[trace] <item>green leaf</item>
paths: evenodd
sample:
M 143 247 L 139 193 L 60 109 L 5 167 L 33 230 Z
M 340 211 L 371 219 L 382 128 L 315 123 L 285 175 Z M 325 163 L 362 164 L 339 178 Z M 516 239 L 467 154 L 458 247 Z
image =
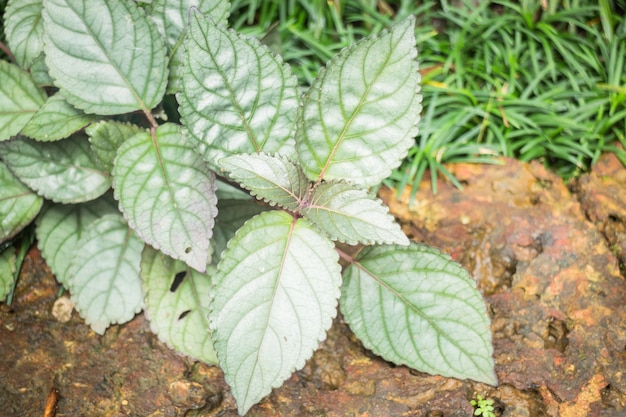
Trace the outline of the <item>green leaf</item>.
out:
M 38 88 L 29 74 L 18 67 L 0 59 L 0 142 L 8 139 L 12 136 L 17 135 L 28 122 L 39 108 L 45 102 L 46 98 L 44 91 Z
M 190 26 L 185 44 L 186 50 L 182 79 L 183 89 L 177 96 L 180 106 L 180 111 L 193 143 L 212 169 L 219 171 L 219 159 L 234 154 L 264 152 L 295 156 L 293 132 L 295 128 L 294 115 L 298 106 L 297 80 L 288 66 L 283 63 L 280 57 L 274 55 L 256 39 L 243 36 L 214 23 L 197 12 L 193 12 L 190 21 Z
M 260 213 L 268 210 L 268 208 L 251 199 L 246 200 L 236 199 L 219 199 L 218 195 L 218 215 L 215 219 L 215 224 L 211 241 L 214 249 L 214 253 L 218 260 L 222 253 L 226 248 L 228 241 L 234 236 L 236 231 L 248 220 Z
M 216 270 L 214 266 L 207 266 L 207 274 L 202 274 L 146 245 L 142 255 L 141 274 L 143 290 L 146 294 L 145 303 L 145 315 L 150 321 L 151 330 L 166 344 L 179 352 L 207 363 L 217 364 L 217 357 L 213 347 L 209 325 L 208 317 L 209 292 L 212 276 Z
M 317 185 L 313 190 L 310 200 L 302 211 L 304 216 L 335 240 L 353 245 L 358 243 L 367 244 L 397 243 L 403 245 L 409 245 L 409 240 L 389 213 L 387 207 L 379 200 L 363 189 L 357 188 L 353 185 L 341 182 L 325 182 Z
M 191 7 L 195 7 L 199 12 L 206 16 L 210 16 L 214 21 L 220 24 L 226 25 L 228 16 L 230 9 L 230 2 L 226 0 L 217 1 L 213 0 L 156 0 L 151 3 L 150 14 L 161 34 L 166 40 L 170 51 L 168 93 L 175 93 L 180 91 L 181 82 L 179 73 L 184 61 L 184 49 L 182 45 Z
M 148 111 L 157 105 L 164 95 L 167 79 L 167 61 L 165 47 L 156 27 L 146 18 L 144 13 L 132 0 L 111 0 L 94 2 L 87 0 L 44 0 L 44 36 L 46 60 L 51 75 L 70 103 L 86 112 L 107 115 L 126 113 L 138 110 Z
M 70 264 L 76 253 L 80 248 L 77 244 L 87 228 L 91 223 L 107 214 L 118 214 L 117 205 L 111 194 L 108 193 L 96 200 L 82 204 L 70 205 L 53 204 L 48 206 L 37 219 L 36 234 L 39 248 L 47 264 L 56 277 L 57 281 L 67 288 Z
M 40 195 L 55 202 L 72 203 L 90 201 L 105 193 L 111 186 L 110 174 L 103 170 L 90 148 L 86 136 L 76 135 L 67 139 L 49 143 L 40 143 L 24 138 L 16 138 L 8 142 L 0 143 L 0 151 L 5 162 L 16 176 L 23 182 Z
M 87 115 L 81 111 L 71 106 L 65 99 L 62 94 L 58 93 L 48 99 L 44 105 L 39 109 L 25 127 L 22 129 L 21 134 L 25 135 L 38 141 L 43 141 L 48 142 L 66 138 L 93 121 L 97 120 L 96 116 Z
M 9 246 L 8 248 L 0 252 L 0 302 L 4 300 L 12 289 L 15 278 L 14 276 L 16 269 L 16 254 L 13 246 Z
M 13 237 L 33 221 L 39 212 L 43 203 L 43 199 L 38 196 L 31 190 L 23 184 L 11 173 L 6 165 L 0 161 L 0 243 Z
M 183 34 L 188 23 L 187 19 L 190 13 L 190 9 L 193 7 L 203 15 L 212 17 L 213 21 L 219 24 L 226 25 L 230 9 L 230 1 L 200 0 L 153 0 L 150 6 L 150 15 L 157 27 L 161 35 L 163 36 L 170 47 L 176 46 L 179 42 Z
M 32 75 L 32 78 L 36 85 L 40 87 L 49 87 L 54 84 L 54 80 L 50 77 L 48 68 L 45 62 L 45 56 L 43 52 L 37 56 L 30 67 L 30 71 Z
M 77 248 L 70 266 L 68 284 L 72 300 L 80 314 L 96 333 L 101 334 L 112 324 L 118 323 L 122 324 L 132 319 L 143 307 L 143 297 L 139 275 L 140 269 L 141 253 L 144 245 L 133 233 L 119 214 L 108 214 L 93 222 L 87 226 L 77 244 Z
M 235 155 L 222 159 L 219 164 L 228 172 L 230 177 L 241 184 L 245 188 L 251 191 L 251 194 L 273 206 L 277 205 L 290 210 L 295 210 L 300 207 L 309 187 L 309 182 L 301 169 L 286 158 L 279 155 L 273 156 L 266 154 Z
M 214 177 L 200 157 L 195 153 L 179 131 L 179 126 L 172 124 L 164 124 L 157 129 L 154 138 L 150 133 L 144 132 L 136 134 L 121 145 L 118 151 L 113 171 L 113 182 L 116 198 L 130 225 L 144 241 L 175 259 L 179 259 L 201 272 L 205 270 L 208 258 L 209 244 L 216 214 L 216 203 Z
M 378 36 L 368 38 L 343 51 L 333 58 L 310 87 L 297 120 L 296 147 L 306 175 L 313 181 L 343 179 L 367 187 L 379 184 L 400 162 L 414 142 L 421 109 L 420 76 L 418 71 L 416 41 L 414 33 L 415 19 L 411 17 Z
M 43 0 L 10 0 L 7 5 L 4 17 L 6 38 L 12 53 L 19 66 L 25 69 L 29 68 L 34 60 L 43 51 L 43 27 L 41 15 Z
M 367 348 L 391 362 L 409 366 L 419 371 L 463 379 L 468 378 L 493 385 L 497 383 L 494 371 L 493 350 L 491 342 L 490 324 L 484 302 L 473 281 L 465 269 L 437 250 L 424 245 L 414 244 L 408 247 L 382 246 L 364 248 L 345 270 L 341 301 L 341 310 L 351 329 Z
M 251 200 L 252 198 L 246 190 L 242 189 L 235 185 L 216 179 L 216 183 L 217 189 L 216 193 L 219 200 L 225 199 L 240 200 Z
M 321 235 L 305 220 L 295 218 L 283 211 L 270 211 L 259 214 L 245 224 L 237 233 L 222 256 L 214 282 L 210 309 L 215 347 L 227 382 L 231 387 L 241 415 L 289 377 L 294 370 L 302 367 L 324 337 L 336 313 L 336 305 L 341 279 L 337 255 L 330 241 Z
M 104 169 L 111 172 L 113 168 L 113 163 L 119 146 L 126 140 L 132 136 L 145 130 L 133 124 L 108 120 L 99 122 L 88 126 L 85 130 L 89 137 L 89 141 L 93 150 Z

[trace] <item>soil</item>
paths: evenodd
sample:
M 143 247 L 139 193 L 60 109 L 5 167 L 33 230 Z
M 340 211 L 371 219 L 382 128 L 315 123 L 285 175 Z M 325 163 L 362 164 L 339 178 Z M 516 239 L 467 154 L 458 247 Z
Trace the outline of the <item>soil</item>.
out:
M 465 187 L 462 191 L 440 180 L 436 196 L 426 182 L 421 185 L 413 205 L 409 205 L 409 189 L 397 200 L 392 190 L 383 189 L 379 192 L 410 237 L 441 248 L 468 269 L 485 297 L 491 317 L 498 387 L 424 374 L 385 362 L 364 349 L 338 316 L 325 341 L 308 364 L 249 412 L 248 416 L 404 416 L 435 417 L 472 416 L 470 400 L 478 395 L 495 400 L 495 416 L 574 416 L 626 416 L 626 170 L 612 155 L 605 155 L 590 173 L 567 185 L 539 164 L 504 160 L 502 165 L 454 165 L 449 168 Z M 27 256 L 12 306 L 0 305 L 0 416 L 187 416 L 237 416 L 236 406 L 220 370 L 179 356 L 157 340 L 142 314 L 126 325 L 112 327 L 101 337 L 92 332 L 76 314 L 64 308 L 64 300 L 56 301 L 59 287 L 34 246 Z

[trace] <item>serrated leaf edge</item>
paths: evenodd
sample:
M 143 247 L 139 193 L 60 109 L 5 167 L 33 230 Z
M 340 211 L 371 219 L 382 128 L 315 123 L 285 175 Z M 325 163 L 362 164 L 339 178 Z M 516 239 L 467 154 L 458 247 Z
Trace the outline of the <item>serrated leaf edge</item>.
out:
M 359 185 L 346 180 L 333 180 L 335 179 L 325 182 L 317 183 L 312 190 L 311 195 L 320 184 L 344 184 L 349 185 L 355 189 L 364 192 L 364 196 L 369 198 L 383 208 L 384 212 L 394 225 L 395 223 L 401 231 L 401 229 L 392 213 L 390 211 L 388 206 L 384 202 L 368 189 L 364 188 Z M 320 227 L 305 214 L 304 217 L 306 219 L 321 233 L 327 236 L 334 241 L 351 245 L 363 244 L 366 245 L 388 245 L 395 244 L 402 245 L 398 242 L 381 240 L 369 240 L 365 239 L 357 240 L 346 240 L 332 235 Z M 406 247 L 410 244 L 407 237 Z M 307 204 L 306 209 L 311 208 Z
M 299 210 L 295 210 L 278 203 L 268 198 L 259 195 L 253 191 L 251 187 L 248 187 L 237 179 L 232 176 L 228 172 L 225 168 L 224 171 L 228 173 L 228 177 L 230 178 L 238 184 L 244 189 L 248 191 L 250 195 L 254 197 L 259 201 L 264 202 L 268 204 L 272 207 L 279 207 L 286 210 L 290 212 L 296 212 Z M 303 178 L 307 178 L 304 174 L 300 165 L 287 156 L 277 153 L 270 153 L 260 152 L 256 155 L 264 155 L 273 158 L 281 159 L 293 165 L 303 176 Z M 294 195 L 294 199 L 299 202 L 301 207 L 304 200 L 299 198 Z M 220 165 L 222 160 L 231 157 L 229 156 L 223 158 L 219 161 Z M 231 155 L 234 156 L 239 156 L 237 155 Z M 284 191 L 288 192 L 287 190 Z
M 333 312 L 331 316 L 327 317 L 328 323 L 322 326 L 322 337 L 316 340 L 319 344 L 326 338 L 333 323 L 338 314 L 339 300 L 341 296 L 342 280 L 342 271 L 340 263 L 336 261 L 337 271 L 339 275 L 339 285 L 335 288 Z M 211 331 L 215 334 L 219 334 L 215 321 L 210 318 L 213 317 L 213 301 L 216 295 L 212 287 L 209 296 L 211 300 L 209 310 L 209 323 Z M 302 360 L 294 365 L 289 372 L 292 373 L 304 367 L 306 363 L 318 348 L 312 348 L 306 355 L 302 355 Z M 225 253 L 232 247 L 237 244 L 238 238 L 237 233 L 230 239 L 224 252 Z M 297 221 L 302 221 L 308 223 L 309 227 L 318 232 L 323 239 L 323 236 L 315 226 L 309 221 L 303 218 L 294 219 L 294 226 Z M 277 381 L 272 384 L 269 392 L 266 396 L 271 394 L 271 391 L 282 386 L 286 380 Z M 246 224 L 250 222 L 256 217 L 266 215 L 273 211 L 266 211 L 258 214 L 247 220 L 240 228 L 237 232 L 243 228 Z M 327 240 L 328 246 L 331 250 L 336 247 L 331 240 Z M 222 364 L 219 351 L 216 348 L 216 354 L 218 358 L 218 363 Z M 218 263 L 216 274 L 220 272 L 220 264 Z M 242 415 L 258 402 L 249 406 Z
M 421 372 L 433 373 L 441 376 L 462 379 L 474 379 L 470 377 L 462 378 L 457 376 L 447 375 L 435 370 L 434 372 L 430 369 L 419 369 L 411 364 L 404 360 L 397 361 L 391 358 L 388 358 L 380 352 L 377 347 L 372 345 L 369 340 L 358 338 L 365 348 L 371 351 L 378 356 L 397 365 L 402 365 Z M 441 258 L 453 263 L 463 270 L 464 270 L 468 277 L 470 276 L 469 272 L 464 266 L 459 263 L 454 261 L 449 254 L 443 252 L 438 248 L 422 243 L 412 243 L 412 245 L 426 250 L 441 257 Z M 358 268 L 365 273 L 378 282 L 380 286 L 387 287 L 385 283 L 380 281 L 376 278 L 365 268 L 361 264 L 357 254 L 352 260 L 351 264 Z M 493 335 L 489 329 L 490 340 L 487 344 L 493 363 Z M 477 292 L 475 281 L 464 277 L 458 277 L 471 284 Z M 344 316 L 344 321 L 351 329 L 351 324 L 348 317 Z M 495 384 L 497 385 L 497 377 L 494 370 L 492 369 Z M 489 320 L 486 309 L 485 310 L 485 316 Z

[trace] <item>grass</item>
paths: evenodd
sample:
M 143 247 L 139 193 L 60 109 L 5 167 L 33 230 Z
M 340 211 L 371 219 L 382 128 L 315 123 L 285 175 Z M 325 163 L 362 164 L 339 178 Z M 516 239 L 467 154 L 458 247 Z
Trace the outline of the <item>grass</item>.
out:
M 505 0 L 466 2 L 430 1 L 425 2 L 368 0 L 280 1 L 239 0 L 232 2 L 231 25 L 242 32 L 260 37 L 291 64 L 303 85 L 309 84 L 320 66 L 339 50 L 362 37 L 379 31 L 393 22 L 412 14 L 418 17 L 417 36 L 423 82 L 424 109 L 420 133 L 403 164 L 385 183 L 400 190 L 409 184 L 416 193 L 418 183 L 428 171 L 436 192 L 436 177 L 442 175 L 461 187 L 443 164 L 453 162 L 497 162 L 496 156 L 503 155 L 525 161 L 538 160 L 566 180 L 587 171 L 603 152 L 614 152 L 626 165 L 626 154 L 618 145 L 626 146 L 626 75 L 624 64 L 626 53 L 626 22 L 623 17 L 626 6 L 625 0 L 509 1 Z

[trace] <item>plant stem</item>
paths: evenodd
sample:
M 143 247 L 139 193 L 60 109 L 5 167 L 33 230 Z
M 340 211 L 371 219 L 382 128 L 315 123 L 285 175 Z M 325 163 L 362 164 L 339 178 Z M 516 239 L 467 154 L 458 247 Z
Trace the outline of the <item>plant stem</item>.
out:
M 7 45 L 1 41 L 0 42 L 0 50 L 6 54 L 12 62 L 15 62 L 15 58 Z
M 338 253 L 340 257 L 351 264 L 355 263 L 356 262 L 354 258 L 343 251 L 337 247 L 335 247 L 336 252 Z
M 147 119 L 150 124 L 151 128 L 150 129 L 152 134 L 154 134 L 154 132 L 158 126 L 158 124 L 156 121 L 156 120 L 150 111 L 144 110 L 144 113 Z

